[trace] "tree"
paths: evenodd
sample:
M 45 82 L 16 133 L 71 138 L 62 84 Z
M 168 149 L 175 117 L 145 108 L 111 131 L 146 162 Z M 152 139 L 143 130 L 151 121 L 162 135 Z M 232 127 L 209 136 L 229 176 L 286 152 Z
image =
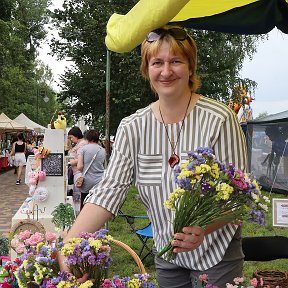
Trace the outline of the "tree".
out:
M 36 60 L 37 54 L 36 49 L 45 36 L 44 29 L 44 25 L 48 20 L 47 11 L 48 0 L 4 0 L 7 4 L 5 15 L 0 22 L 0 102 L 1 112 L 5 112 L 11 118 L 18 116 L 21 112 L 25 113 L 31 119 L 45 126 L 49 122 L 55 108 L 56 102 L 56 95 L 50 87 L 49 82 L 51 79 L 51 71 Z M 44 90 L 50 102 L 47 103 L 42 100 L 41 94 Z
M 255 119 L 255 120 L 259 120 L 263 118 L 268 116 L 269 115 L 267 111 L 263 112 L 259 113 L 259 114 Z
M 67 112 L 78 118 L 84 115 L 88 123 L 103 128 L 103 121 L 105 113 L 105 97 L 106 49 L 104 41 L 106 34 L 106 23 L 113 12 L 125 14 L 135 5 L 135 1 L 107 0 L 64 0 L 63 9 L 56 9 L 52 14 L 54 28 L 59 31 L 59 37 L 53 39 L 51 44 L 53 55 L 58 55 L 59 59 L 68 58 L 75 64 L 65 71 L 61 79 L 61 86 L 62 90 L 59 95 L 59 101 L 65 103 Z M 244 36 L 202 31 L 193 31 L 192 33 L 199 47 L 199 73 L 202 79 L 202 87 L 199 93 L 227 103 L 233 88 L 239 81 L 239 72 L 246 54 L 251 57 L 256 50 L 255 46 L 258 36 Z M 143 80 L 139 72 L 140 61 L 139 48 L 131 52 L 123 54 L 112 53 L 111 58 L 111 113 L 110 130 L 113 135 L 122 118 L 151 103 L 154 99 L 148 83 Z M 247 83 L 252 89 L 256 83 L 247 79 Z

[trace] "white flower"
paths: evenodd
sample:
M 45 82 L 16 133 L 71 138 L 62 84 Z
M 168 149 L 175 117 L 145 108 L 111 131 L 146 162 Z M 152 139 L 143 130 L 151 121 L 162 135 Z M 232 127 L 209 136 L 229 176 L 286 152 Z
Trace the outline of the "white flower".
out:
M 268 210 L 268 206 L 265 204 L 259 203 L 259 205 L 266 213 Z

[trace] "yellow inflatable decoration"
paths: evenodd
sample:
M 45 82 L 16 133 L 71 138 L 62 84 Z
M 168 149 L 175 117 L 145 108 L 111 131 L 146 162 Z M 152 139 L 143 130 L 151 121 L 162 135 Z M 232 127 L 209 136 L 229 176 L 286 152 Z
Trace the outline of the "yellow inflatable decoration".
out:
M 228 11 L 234 8 L 241 7 L 258 1 L 260 0 L 189 0 L 141 0 L 125 15 L 113 14 L 110 18 L 107 25 L 107 35 L 105 39 L 105 42 L 108 49 L 115 52 L 121 53 L 130 51 L 139 45 L 145 38 L 147 33 L 164 25 L 170 22 L 183 21 L 188 19 L 209 16 Z

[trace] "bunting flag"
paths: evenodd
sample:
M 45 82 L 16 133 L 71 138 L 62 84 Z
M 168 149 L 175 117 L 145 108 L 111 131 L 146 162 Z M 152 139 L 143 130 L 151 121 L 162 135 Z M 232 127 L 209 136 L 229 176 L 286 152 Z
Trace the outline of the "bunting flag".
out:
M 159 1 L 153 0 L 141 0 L 125 15 L 113 14 L 110 18 L 107 24 L 107 34 L 105 40 L 106 45 L 109 50 L 120 53 L 128 52 L 138 46 L 144 40 L 147 33 L 168 23 L 171 23 L 195 29 L 207 30 L 230 33 L 243 34 L 262 34 L 267 33 L 276 27 L 284 33 L 288 34 L 288 0 L 186 0 L 163 0 Z

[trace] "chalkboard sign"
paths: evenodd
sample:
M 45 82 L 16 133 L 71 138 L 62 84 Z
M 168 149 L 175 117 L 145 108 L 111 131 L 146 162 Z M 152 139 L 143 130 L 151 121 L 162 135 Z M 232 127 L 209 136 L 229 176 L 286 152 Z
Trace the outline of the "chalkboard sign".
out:
M 41 165 L 41 170 L 46 172 L 46 176 L 63 176 L 63 153 L 50 153 L 47 158 L 42 158 Z

